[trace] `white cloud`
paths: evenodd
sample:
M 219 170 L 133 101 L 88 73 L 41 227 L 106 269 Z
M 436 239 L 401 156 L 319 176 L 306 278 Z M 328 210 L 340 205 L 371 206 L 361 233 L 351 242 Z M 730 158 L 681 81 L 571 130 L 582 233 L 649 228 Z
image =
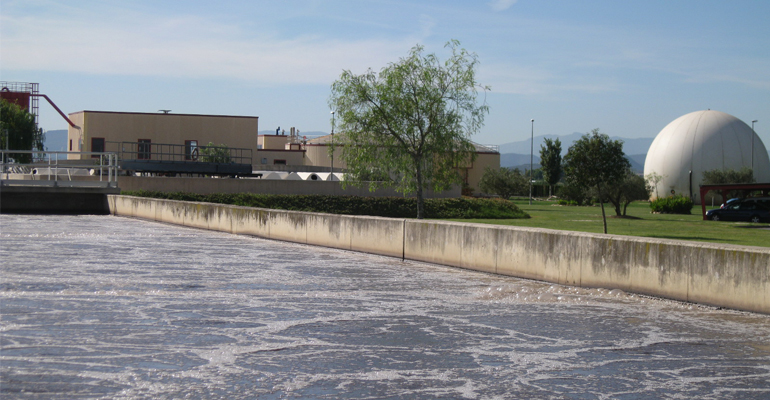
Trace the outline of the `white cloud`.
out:
M 501 93 L 550 97 L 563 95 L 569 92 L 588 93 L 596 93 L 611 92 L 619 90 L 620 86 L 616 80 L 608 77 L 573 77 L 569 79 L 555 71 L 550 71 L 546 69 L 507 64 L 486 65 L 482 64 L 479 70 L 478 79 L 481 84 L 490 86 L 493 93 Z
M 291 38 L 279 38 L 269 34 L 246 32 L 240 28 L 193 16 L 176 16 L 172 18 L 159 18 L 146 15 L 127 15 L 108 20 L 73 20 L 51 17 L 46 19 L 2 16 L 2 63 L 5 70 L 29 70 L 62 71 L 98 74 L 163 76 L 205 78 L 230 78 L 268 84 L 329 84 L 345 69 L 361 72 L 369 67 L 377 69 L 402 56 L 417 42 L 418 38 L 335 40 L 310 35 Z
M 489 3 L 489 4 L 493 10 L 497 11 L 501 11 L 505 10 L 509 8 L 517 2 L 517 0 L 494 0 Z

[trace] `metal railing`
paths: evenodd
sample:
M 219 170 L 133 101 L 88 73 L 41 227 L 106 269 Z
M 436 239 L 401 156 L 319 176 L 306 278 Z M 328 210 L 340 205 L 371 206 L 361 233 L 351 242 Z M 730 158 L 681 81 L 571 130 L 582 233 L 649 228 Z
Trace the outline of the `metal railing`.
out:
M 110 149 L 117 147 L 120 160 L 134 160 L 152 162 L 202 162 L 245 164 L 252 165 L 252 150 L 247 148 L 236 148 L 215 146 L 171 144 L 159 143 L 127 142 L 110 142 L 106 142 Z
M 79 186 L 83 187 L 96 186 L 117 187 L 117 171 L 118 167 L 117 154 L 113 152 L 82 152 L 48 151 L 0 150 L 0 180 L 4 186 L 15 185 L 54 186 Z M 24 163 L 16 162 L 13 157 L 30 154 L 31 161 Z M 98 176 L 98 181 L 78 178 L 83 176 Z M 62 159 L 62 154 L 65 158 L 69 155 L 74 155 L 78 159 Z M 81 159 L 84 155 L 94 158 Z
M 495 152 L 499 153 L 500 149 L 500 145 L 484 144 L 476 144 L 477 148 L 477 151 L 488 152 Z

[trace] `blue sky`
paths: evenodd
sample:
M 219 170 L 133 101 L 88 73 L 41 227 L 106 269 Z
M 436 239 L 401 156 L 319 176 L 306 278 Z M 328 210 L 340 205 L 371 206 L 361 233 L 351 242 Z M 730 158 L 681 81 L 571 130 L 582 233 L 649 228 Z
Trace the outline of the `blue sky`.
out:
M 412 45 L 423 44 L 428 52 L 445 55 L 444 43 L 453 38 L 480 57 L 479 82 L 492 88 L 485 98 L 491 109 L 484 128 L 472 139 L 484 144 L 500 144 L 529 138 L 531 118 L 535 118 L 535 135 L 586 132 L 596 127 L 611 135 L 631 138 L 655 136 L 667 123 L 687 113 L 708 108 L 730 113 L 746 122 L 759 120 L 755 127 L 767 147 L 770 141 L 770 0 L 692 1 L 506 0 L 486 1 L 314 0 L 262 1 L 110 1 L 0 0 L 0 80 L 38 82 L 42 91 L 67 113 L 83 110 L 150 112 L 170 108 L 172 112 L 260 116 L 260 131 L 294 126 L 303 132 L 331 130 L 328 100 L 331 84 L 345 68 L 359 74 L 370 68 L 377 70 L 407 54 Z M 48 130 L 67 128 L 65 122 L 45 102 L 41 102 L 41 125 Z

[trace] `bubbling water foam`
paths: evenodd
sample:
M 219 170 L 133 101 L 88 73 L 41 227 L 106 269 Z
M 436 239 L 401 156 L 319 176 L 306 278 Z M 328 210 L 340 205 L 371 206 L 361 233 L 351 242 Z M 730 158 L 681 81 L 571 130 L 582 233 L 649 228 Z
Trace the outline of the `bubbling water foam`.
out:
M 0 255 L 2 259 L 0 351 L 0 392 L 4 397 L 125 398 L 404 398 L 427 397 L 474 398 L 765 398 L 770 395 L 770 320 L 767 316 L 721 310 L 604 289 L 576 288 L 395 259 L 224 234 L 109 216 L 0 216 Z

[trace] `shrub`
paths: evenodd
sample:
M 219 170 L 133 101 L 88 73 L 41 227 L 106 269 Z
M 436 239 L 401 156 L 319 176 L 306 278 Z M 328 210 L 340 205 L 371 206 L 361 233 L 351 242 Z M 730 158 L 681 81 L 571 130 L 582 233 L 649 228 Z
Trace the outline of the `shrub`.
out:
M 200 146 L 199 150 L 202 155 L 201 161 L 205 162 L 218 163 L 231 163 L 231 158 L 229 148 L 224 144 L 217 146 L 212 142 L 209 142 L 209 144 L 205 146 Z
M 526 195 L 528 188 L 528 178 L 518 169 L 503 168 L 495 169 L 486 167 L 484 173 L 479 184 L 480 191 L 489 194 L 495 194 L 503 198 L 509 198 L 515 195 Z
M 570 179 L 565 179 L 565 184 L 561 188 L 560 192 L 560 196 L 567 200 L 575 203 L 575 205 L 581 206 L 585 204 L 590 205 L 592 204 L 590 191 L 584 186 L 578 184 Z
M 461 195 L 470 197 L 473 196 L 474 192 L 474 188 L 466 184 L 464 184 L 461 190 Z
M 643 177 L 635 174 L 629 169 L 623 181 L 616 185 L 611 186 L 607 189 L 606 194 L 607 200 L 612 203 L 617 217 L 626 216 L 626 211 L 629 204 L 634 201 L 641 200 L 648 200 L 650 197 L 651 189 L 646 183 Z
M 262 208 L 353 215 L 366 215 L 399 218 L 414 218 L 416 214 L 416 198 L 389 197 L 330 196 L 322 195 L 274 195 L 245 193 L 229 194 L 215 194 L 203 195 L 177 192 L 173 193 L 146 191 L 124 191 L 123 194 L 127 195 L 174 200 L 204 202 Z M 427 218 L 446 219 L 498 219 L 529 218 L 528 214 L 519 209 L 514 203 L 503 199 L 451 198 L 447 199 L 425 199 L 425 213 Z
M 670 197 L 660 198 L 655 200 L 650 203 L 650 205 L 652 212 L 676 214 L 690 214 L 694 204 L 690 198 L 682 196 L 668 196 Z
M 752 168 L 744 167 L 739 170 L 731 169 L 722 169 L 724 170 L 717 169 L 705 171 L 703 173 L 702 185 L 738 183 L 754 183 L 755 179 Z

